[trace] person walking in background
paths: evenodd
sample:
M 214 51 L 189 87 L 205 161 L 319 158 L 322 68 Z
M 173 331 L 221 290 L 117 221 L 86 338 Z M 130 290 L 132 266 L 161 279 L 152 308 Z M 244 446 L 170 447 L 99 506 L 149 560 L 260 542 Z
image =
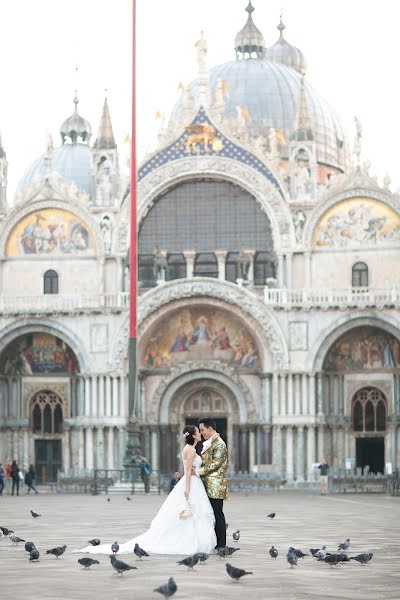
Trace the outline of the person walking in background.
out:
M 171 492 L 174 488 L 176 484 L 180 481 L 181 477 L 179 472 L 175 472 L 170 482 L 170 488 L 169 492 Z
M 324 457 L 318 467 L 320 470 L 320 491 L 321 495 L 327 495 L 328 493 L 328 476 L 329 466 L 327 461 Z
M 144 484 L 145 492 L 145 493 L 149 493 L 150 491 L 150 483 L 151 467 L 146 458 L 144 457 L 143 456 L 139 466 L 140 470 L 141 478 Z
M 3 496 L 4 483 L 4 479 L 6 474 L 4 469 L 1 463 L 0 464 L 0 496 Z
M 10 470 L 12 481 L 12 494 L 14 497 L 14 492 L 16 488 L 16 495 L 19 496 L 20 474 L 20 470 L 19 468 L 16 460 L 13 460 L 11 467 L 11 472 Z
M 31 464 L 25 476 L 25 483 L 27 486 L 27 494 L 29 494 L 31 490 L 35 492 L 35 494 L 38 494 L 38 492 L 34 486 L 34 482 L 36 479 L 36 474 L 34 468 L 35 467 Z
M 4 483 L 5 487 L 5 491 L 8 493 L 8 492 L 11 487 L 11 458 L 8 457 L 6 460 L 5 469 L 5 479 Z

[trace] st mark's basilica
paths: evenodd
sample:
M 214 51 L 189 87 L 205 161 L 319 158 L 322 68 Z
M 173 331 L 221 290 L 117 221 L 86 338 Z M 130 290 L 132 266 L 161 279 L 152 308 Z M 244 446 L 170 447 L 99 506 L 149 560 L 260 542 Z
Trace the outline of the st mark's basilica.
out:
M 387 464 L 400 465 L 400 284 L 398 266 L 400 243 L 400 195 L 392 193 L 388 177 L 380 185 L 361 156 L 362 126 L 356 119 L 354 143 L 347 142 L 340 119 L 308 80 L 305 54 L 291 43 L 281 18 L 275 43 L 269 46 L 253 18 L 254 7 L 249 1 L 244 24 L 232 42 L 232 61 L 208 68 L 205 36 L 196 41 L 197 77 L 183 88 L 168 121 L 158 134 L 158 148 L 138 166 L 139 299 L 138 406 L 142 448 L 155 470 L 168 474 L 180 467 L 181 427 L 201 416 L 212 415 L 229 448 L 231 471 L 272 471 L 292 482 L 308 482 L 313 464 L 324 456 L 334 469 L 344 467 L 346 459 L 380 473 Z M 58 470 L 122 468 L 130 408 L 128 393 L 129 250 L 129 177 L 114 138 L 109 107 L 105 99 L 97 135 L 80 112 L 77 96 L 70 116 L 61 125 L 59 146 L 48 139 L 46 151 L 24 172 L 14 199 L 7 199 L 7 148 L 0 147 L 0 462 L 16 458 L 23 469 L 33 462 L 42 481 L 53 481 Z

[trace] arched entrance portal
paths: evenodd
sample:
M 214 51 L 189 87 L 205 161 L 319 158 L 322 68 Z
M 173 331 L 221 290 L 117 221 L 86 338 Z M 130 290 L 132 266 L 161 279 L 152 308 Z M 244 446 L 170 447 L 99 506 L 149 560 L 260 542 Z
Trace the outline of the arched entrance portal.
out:
M 50 390 L 44 390 L 35 394 L 31 400 L 30 413 L 31 428 L 34 440 L 35 468 L 39 482 L 53 482 L 57 480 L 57 471 L 62 467 L 62 444 L 63 422 L 63 404 L 59 395 Z
M 387 404 L 386 398 L 380 390 L 374 387 L 364 387 L 355 394 L 352 400 L 352 419 L 353 431 L 356 438 L 356 466 L 364 468 L 368 466 L 371 472 L 378 473 L 384 473 L 385 453 L 385 443 Z
M 193 392 L 186 401 L 184 406 L 185 424 L 193 424 L 197 425 L 198 419 L 205 416 L 212 416 L 216 423 L 218 432 L 229 447 L 228 436 L 228 409 L 226 400 L 219 392 L 207 387 L 205 387 Z

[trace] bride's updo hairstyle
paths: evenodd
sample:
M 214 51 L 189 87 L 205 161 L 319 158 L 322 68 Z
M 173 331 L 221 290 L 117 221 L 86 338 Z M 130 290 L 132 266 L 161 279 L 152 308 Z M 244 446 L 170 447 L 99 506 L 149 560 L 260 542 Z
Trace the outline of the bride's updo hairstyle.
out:
M 183 430 L 183 435 L 185 443 L 189 444 L 190 445 L 194 445 L 195 441 L 194 436 L 195 436 L 197 431 L 197 427 L 193 425 L 187 425 Z

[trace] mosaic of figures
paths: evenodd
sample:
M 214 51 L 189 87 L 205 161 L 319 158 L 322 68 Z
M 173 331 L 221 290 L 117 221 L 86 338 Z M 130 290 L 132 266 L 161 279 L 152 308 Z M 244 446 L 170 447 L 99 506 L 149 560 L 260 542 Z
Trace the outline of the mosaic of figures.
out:
M 18 337 L 9 344 L 0 357 L 0 372 L 5 375 L 27 375 L 49 373 L 67 373 L 72 374 L 79 371 L 79 367 L 77 359 L 74 353 L 68 345 L 62 340 L 52 335 L 41 333 L 34 333 Z
M 94 240 L 85 223 L 78 217 L 67 211 L 49 208 L 31 213 L 24 218 L 15 226 L 8 239 L 6 251 L 7 256 L 63 254 L 80 254 L 92 253 L 94 249 Z
M 250 368 L 259 366 L 259 355 L 254 339 L 238 319 L 222 310 L 202 307 L 195 307 L 188 309 L 183 309 L 176 312 L 170 317 L 164 320 L 149 341 L 144 356 L 144 366 L 148 368 L 166 368 L 185 361 L 200 360 L 218 360 L 228 362 L 240 368 Z
M 358 198 L 340 202 L 327 211 L 320 221 L 314 234 L 313 245 L 317 247 L 344 247 L 367 246 L 396 241 L 400 242 L 400 216 L 392 209 L 383 203 L 372 199 Z
M 331 371 L 388 368 L 396 368 L 400 366 L 400 342 L 392 335 L 377 328 L 367 326 L 357 328 L 343 335 L 330 349 L 324 361 L 324 370 Z

